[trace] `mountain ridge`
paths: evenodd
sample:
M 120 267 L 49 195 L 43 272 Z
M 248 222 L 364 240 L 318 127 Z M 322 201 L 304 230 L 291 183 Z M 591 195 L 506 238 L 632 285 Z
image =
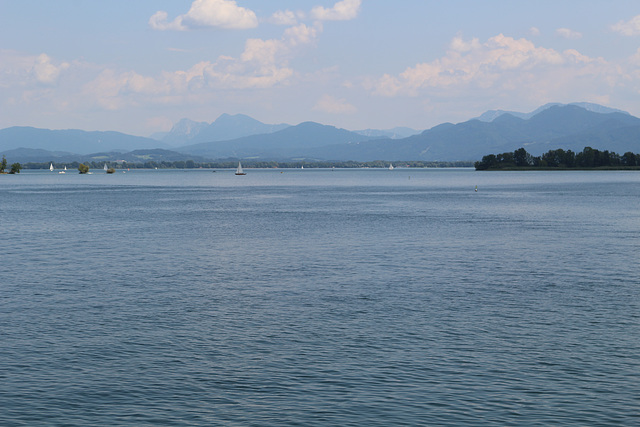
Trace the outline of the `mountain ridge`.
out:
M 297 158 L 340 161 L 407 160 L 440 161 L 477 160 L 489 153 L 513 151 L 524 146 L 533 156 L 557 148 L 581 151 L 585 146 L 619 152 L 640 150 L 640 119 L 620 110 L 584 103 L 562 104 L 545 104 L 537 109 L 537 113 L 527 118 L 519 114 L 503 113 L 489 121 L 476 118 L 460 123 L 443 123 L 421 132 L 402 138 L 393 139 L 381 132 L 351 131 L 313 122 L 304 122 L 294 126 L 282 125 L 281 129 L 272 131 L 276 125 L 266 125 L 245 115 L 222 115 L 217 120 L 218 130 L 253 124 L 258 126 L 251 131 L 268 128 L 269 132 L 249 135 L 227 140 L 196 142 L 176 147 L 149 138 L 137 137 L 116 132 L 87 132 L 79 130 L 50 130 L 27 127 L 13 127 L 0 130 L 0 153 L 12 152 L 21 161 L 49 156 L 53 159 L 111 152 L 116 157 L 135 150 L 165 149 L 183 156 L 205 159 L 238 158 L 267 159 L 271 160 Z M 185 134 L 201 134 L 209 125 L 184 119 L 174 125 Z M 177 158 L 176 154 L 165 153 L 157 155 Z M 242 129 L 231 133 L 248 132 Z
M 474 119 L 482 121 L 490 122 L 505 114 L 509 114 L 513 116 L 527 120 L 545 110 L 555 106 L 564 106 L 571 105 L 580 107 L 588 111 L 600 113 L 604 114 L 616 112 L 620 113 L 629 114 L 628 112 L 621 110 L 592 103 L 584 102 L 574 102 L 569 104 L 555 103 L 548 103 L 528 113 L 524 113 L 504 110 L 489 110 Z

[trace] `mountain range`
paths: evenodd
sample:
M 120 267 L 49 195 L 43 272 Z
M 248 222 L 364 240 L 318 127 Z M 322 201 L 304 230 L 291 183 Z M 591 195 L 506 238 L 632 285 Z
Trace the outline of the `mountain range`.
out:
M 478 117 L 458 124 L 444 123 L 422 132 L 406 128 L 383 130 L 350 131 L 312 122 L 306 122 L 293 126 L 285 124 L 265 124 L 248 116 L 223 114 L 213 123 L 199 122 L 183 119 L 177 123 L 170 132 L 150 138 L 139 137 L 116 132 L 87 132 L 79 130 L 51 130 L 26 127 L 13 127 L 0 130 L 0 152 L 13 162 L 33 162 L 99 160 L 141 162 L 151 158 L 157 161 L 195 160 L 200 161 L 231 158 L 265 160 L 288 160 L 292 159 L 345 161 L 404 160 L 441 161 L 478 160 L 484 155 L 510 152 L 522 147 L 535 156 L 557 148 L 581 151 L 585 146 L 619 153 L 640 151 L 640 119 L 623 111 L 589 103 L 557 104 L 544 105 L 530 113 L 522 113 L 499 110 L 489 111 Z
M 263 134 L 269 134 L 290 127 L 288 124 L 279 124 L 273 125 L 265 124 L 248 116 L 241 114 L 232 115 L 226 114 L 222 114 L 213 123 L 201 122 L 196 122 L 186 118 L 182 119 L 172 127 L 171 131 L 164 134 L 156 134 L 152 136 L 165 144 L 175 147 L 206 142 L 212 142 L 230 140 L 252 135 Z

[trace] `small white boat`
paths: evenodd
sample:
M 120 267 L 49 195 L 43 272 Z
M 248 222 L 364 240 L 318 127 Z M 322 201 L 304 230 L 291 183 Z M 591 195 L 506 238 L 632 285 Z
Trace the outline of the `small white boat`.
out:
M 395 169 L 394 168 L 394 167 L 391 163 L 388 169 L 391 170 Z
M 105 163 L 103 168 L 105 172 L 108 170 L 107 164 Z
M 245 175 L 247 174 L 243 171 L 240 161 L 237 168 L 235 175 Z
M 54 168 L 52 163 L 51 162 L 49 170 L 52 171 L 54 171 Z
M 67 169 L 65 165 L 64 170 L 57 172 L 60 174 L 65 174 Z

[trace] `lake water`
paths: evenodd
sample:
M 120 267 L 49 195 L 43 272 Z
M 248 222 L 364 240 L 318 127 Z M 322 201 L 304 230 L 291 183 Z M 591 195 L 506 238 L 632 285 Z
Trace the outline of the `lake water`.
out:
M 89 175 L 36 171 L 0 176 L 0 424 L 4 426 L 63 425 L 387 426 L 392 425 L 637 425 L 640 421 L 640 172 L 478 172 L 462 169 L 397 169 L 393 170 L 249 170 L 240 178 L 228 170 L 148 170 Z

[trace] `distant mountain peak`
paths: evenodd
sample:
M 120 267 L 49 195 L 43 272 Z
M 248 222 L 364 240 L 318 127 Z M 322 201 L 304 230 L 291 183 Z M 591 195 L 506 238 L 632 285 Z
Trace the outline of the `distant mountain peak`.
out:
M 489 110 L 474 119 L 484 122 L 491 122 L 504 114 L 508 114 L 526 120 L 552 107 L 575 106 L 588 111 L 602 114 L 617 113 L 629 114 L 628 112 L 621 110 L 604 106 L 598 104 L 585 102 L 574 102 L 569 104 L 555 103 L 548 103 L 529 113 L 525 113 L 503 110 Z
M 203 128 L 210 124 L 206 122 L 197 122 L 187 118 L 183 118 L 176 123 L 172 128 L 171 132 L 178 132 L 187 135 L 196 134 Z
M 247 115 L 241 114 L 233 114 L 223 113 L 212 123 L 220 124 L 234 122 L 234 123 L 241 122 L 262 123 L 257 120 Z

